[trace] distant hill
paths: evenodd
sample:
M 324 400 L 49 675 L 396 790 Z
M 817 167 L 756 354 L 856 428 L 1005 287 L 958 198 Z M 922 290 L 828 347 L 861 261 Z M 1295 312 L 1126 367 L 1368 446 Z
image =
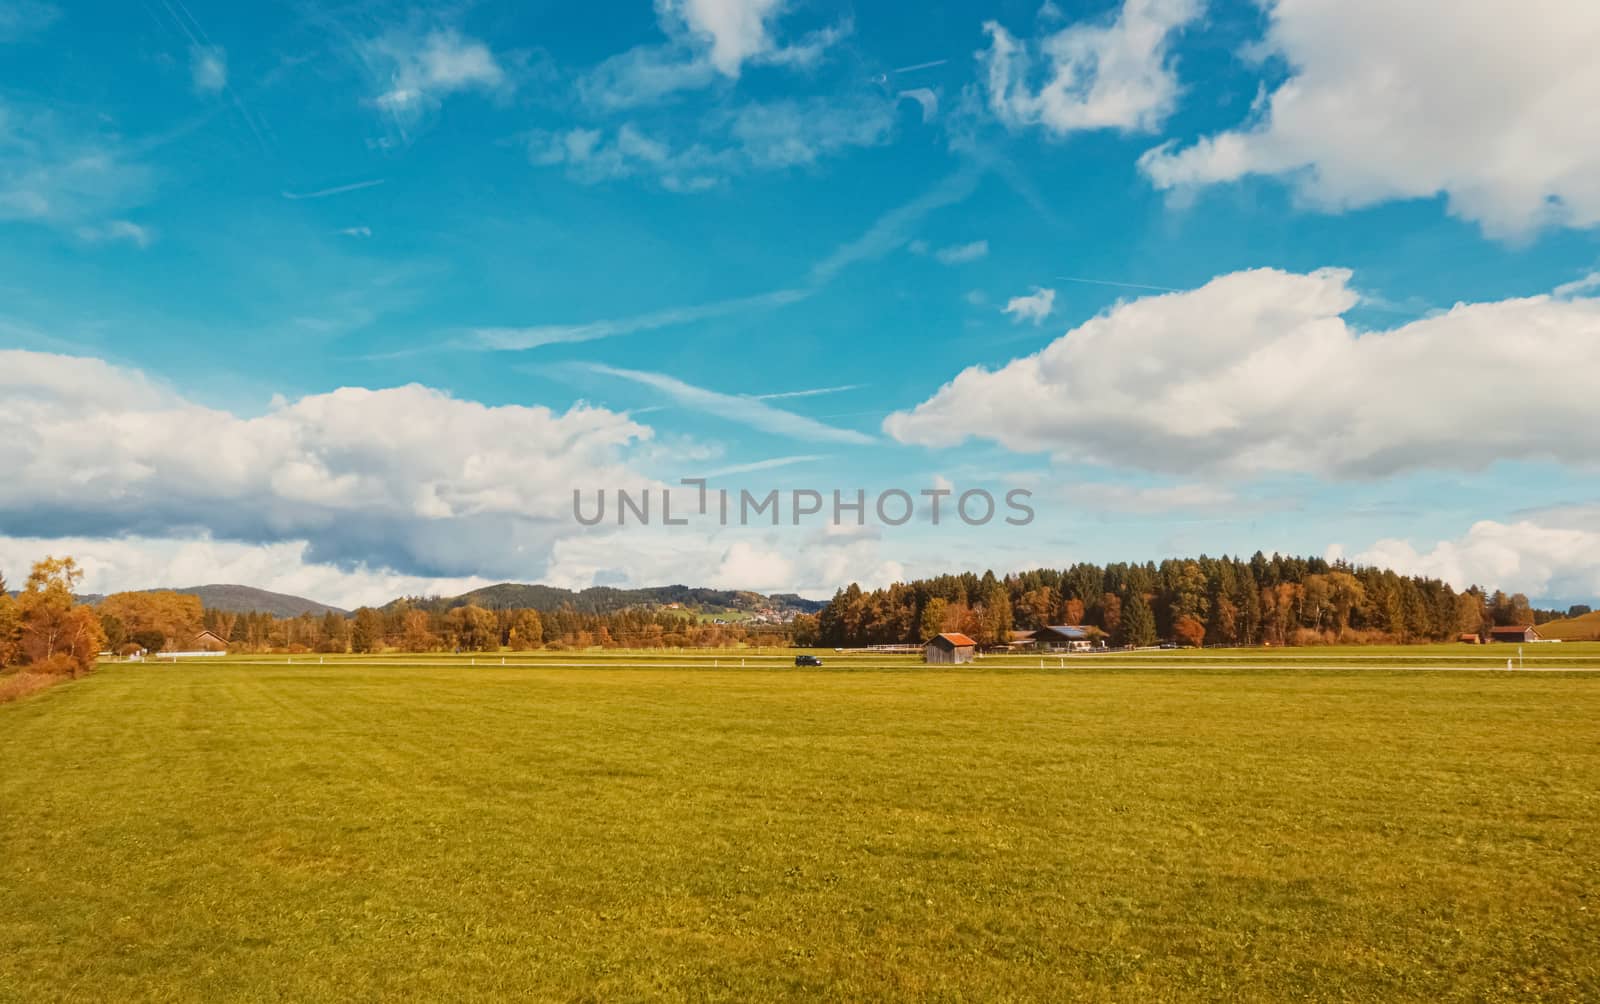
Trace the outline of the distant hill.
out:
M 279 617 L 294 617 L 306 613 L 321 615 L 331 611 L 345 615 L 348 611 L 301 597 L 235 584 L 213 584 L 172 589 L 171 591 L 199 597 L 205 609 L 236 613 L 262 612 Z
M 794 594 L 765 595 L 747 591 L 721 590 L 681 585 L 628 589 L 609 587 L 592 587 L 579 591 L 534 584 L 502 583 L 431 602 L 445 609 L 473 604 L 490 609 L 523 608 L 552 611 L 568 604 L 579 612 L 601 614 L 639 606 L 664 606 L 675 603 L 690 609 L 709 612 L 774 610 L 814 613 L 824 606 L 823 602 L 804 599 Z
M 1537 625 L 1537 629 L 1542 637 L 1567 641 L 1593 640 L 1600 639 L 1600 610 L 1574 618 L 1566 618 Z

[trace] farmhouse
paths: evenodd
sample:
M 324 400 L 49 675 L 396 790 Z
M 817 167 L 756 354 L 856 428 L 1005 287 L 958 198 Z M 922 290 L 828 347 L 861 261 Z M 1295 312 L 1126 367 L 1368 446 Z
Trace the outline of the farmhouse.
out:
M 1542 637 L 1532 625 L 1526 626 L 1515 626 L 1493 627 L 1490 632 L 1490 640 L 1494 642 L 1525 643 L 1541 641 Z
M 227 641 L 207 628 L 194 637 L 193 648 L 198 651 L 225 651 L 228 646 Z
M 1042 627 L 1034 633 L 1036 647 L 1042 651 L 1087 651 L 1093 646 L 1087 628 L 1077 625 L 1055 625 Z
M 976 641 L 961 633 L 950 632 L 940 634 L 929 640 L 924 647 L 924 655 L 925 663 L 960 664 L 972 661 L 975 655 Z
M 1458 642 L 1466 644 L 1480 644 L 1482 640 L 1480 636 L 1476 633 L 1463 633 L 1458 636 Z

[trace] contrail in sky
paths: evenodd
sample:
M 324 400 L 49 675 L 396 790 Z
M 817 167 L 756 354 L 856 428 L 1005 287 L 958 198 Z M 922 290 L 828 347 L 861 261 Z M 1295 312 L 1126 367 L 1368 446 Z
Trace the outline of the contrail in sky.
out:
M 857 384 L 834 386 L 764 394 L 746 395 L 757 400 L 771 400 L 809 397 L 860 389 L 865 385 Z
M 1126 288 L 1139 289 L 1167 292 L 1184 292 L 1177 288 L 1153 285 L 1112 281 L 1090 278 L 1079 277 L 1057 276 L 1057 280 Z
M 322 198 L 369 188 L 384 184 L 386 180 L 380 178 L 304 193 L 293 193 L 285 190 L 281 193 L 284 198 L 291 200 L 301 200 Z

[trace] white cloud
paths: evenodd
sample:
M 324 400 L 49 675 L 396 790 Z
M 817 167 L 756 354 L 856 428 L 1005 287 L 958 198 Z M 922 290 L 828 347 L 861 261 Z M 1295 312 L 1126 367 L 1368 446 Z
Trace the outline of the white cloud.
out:
M 606 111 L 632 108 L 653 103 L 673 94 L 707 88 L 719 80 L 719 74 L 708 60 L 694 58 L 677 47 L 666 45 L 638 46 L 608 59 L 577 80 L 577 92 L 587 104 Z
M 190 52 L 191 73 L 194 90 L 203 94 L 211 94 L 221 91 L 227 86 L 228 74 L 226 51 L 220 46 L 193 45 Z
M 81 591 L 91 593 L 233 583 L 294 595 L 348 609 L 366 605 L 378 606 L 404 595 L 454 595 L 500 581 L 471 576 L 447 578 L 408 575 L 360 566 L 345 568 L 308 560 L 306 541 L 255 544 L 199 538 L 135 537 L 113 538 L 74 537 L 38 538 L 0 537 L 0 568 L 18 579 L 35 562 L 48 555 L 72 555 L 86 572 Z
M 851 98 L 782 99 L 716 112 L 702 119 L 692 141 L 650 135 L 632 121 L 611 130 L 577 127 L 562 131 L 535 131 L 528 136 L 529 160 L 540 166 L 563 166 L 571 179 L 587 184 L 637 177 L 654 178 L 670 192 L 698 192 L 717 187 L 729 178 L 753 171 L 806 167 L 850 149 L 877 146 L 890 140 L 894 124 L 892 104 L 881 96 L 864 94 Z
M 827 595 L 851 579 L 887 583 L 901 568 L 880 555 L 877 537 L 706 525 L 581 527 L 572 517 L 572 491 L 665 488 L 644 469 L 671 465 L 687 475 L 704 471 L 712 452 L 695 444 L 654 444 L 651 430 L 622 414 L 581 404 L 562 414 L 540 407 L 482 405 L 416 385 L 380 390 L 348 388 L 289 401 L 280 398 L 256 418 L 205 408 L 139 372 L 90 358 L 0 349 L 0 527 L 0 566 L 13 580 L 45 554 L 72 554 L 90 570 L 86 588 L 96 591 L 239 582 L 346 606 L 384 602 L 402 593 L 463 591 L 496 580 L 539 581 L 578 588 L 596 584 L 656 585 L 673 582 Z M 779 433 L 853 443 L 860 434 L 825 426 L 748 398 L 729 398 L 650 374 L 615 373 L 659 387 L 677 401 Z M 725 475 L 816 461 L 808 454 L 722 469 Z
M 924 124 L 930 122 L 937 116 L 939 102 L 936 92 L 929 88 L 917 88 L 901 91 L 897 94 L 897 100 L 913 100 L 920 106 Z
M 850 29 L 848 21 L 810 33 L 791 44 L 782 44 L 776 25 L 788 6 L 784 0 L 656 0 L 657 19 L 668 42 L 640 46 L 606 60 L 579 81 L 578 90 L 588 103 L 610 110 L 653 103 L 677 92 L 705 88 L 720 80 L 736 80 L 747 63 L 805 69 L 815 65 Z
M 847 99 L 818 98 L 777 100 L 744 105 L 727 116 L 727 130 L 753 168 L 781 168 L 814 164 L 822 158 L 853 148 L 875 147 L 889 141 L 894 125 L 892 105 L 877 96 L 863 94 Z
M 1462 0 L 1436 12 L 1389 0 L 1278 0 L 1269 4 L 1270 27 L 1259 51 L 1283 57 L 1291 76 L 1269 94 L 1254 120 L 1179 150 L 1168 144 L 1146 153 L 1140 165 L 1159 188 L 1176 188 L 1236 180 L 1250 174 L 1283 175 L 1303 201 L 1331 212 L 1390 200 L 1447 196 L 1451 213 L 1479 223 L 1491 236 L 1522 237 L 1542 226 L 1592 227 L 1600 217 L 1600 110 L 1600 3 L 1536 0 L 1510 7 L 1504 0 Z
M 684 581 L 716 588 L 795 593 L 816 598 L 830 597 L 841 584 L 855 581 L 870 589 L 905 579 L 906 567 L 882 554 L 882 541 L 873 535 L 835 531 L 832 527 L 799 534 L 762 532 L 752 529 L 732 529 L 707 536 L 657 527 L 644 530 L 632 528 L 615 536 L 591 535 L 567 538 L 556 545 L 549 584 L 577 589 L 601 581 L 635 586 Z M 618 547 L 625 538 L 625 551 Z
M 1590 529 L 1551 527 L 1528 521 L 1509 523 L 1483 521 L 1473 524 L 1462 538 L 1436 542 L 1430 550 L 1419 552 L 1411 542 L 1395 539 L 1380 540 L 1354 557 L 1355 562 L 1393 568 L 1401 572 L 1440 578 L 1458 588 L 1479 585 L 1508 592 L 1522 592 L 1536 599 L 1548 597 L 1565 601 L 1600 596 L 1600 532 Z
M 1011 297 L 1002 309 L 1002 313 L 1009 315 L 1016 322 L 1030 322 L 1037 326 L 1050 316 L 1054 309 L 1055 289 L 1035 287 L 1033 294 Z
M 872 437 L 857 431 L 830 426 L 811 418 L 777 408 L 756 397 L 726 394 L 691 385 L 665 374 L 619 368 L 590 363 L 586 368 L 593 372 L 628 380 L 664 393 L 678 405 L 712 415 L 764 432 L 804 441 L 867 445 L 875 441 Z
M 63 118 L 70 113 L 39 106 L 10 104 L 0 97 L 0 222 L 21 221 L 74 228 L 99 222 L 107 216 L 134 207 L 144 199 L 153 185 L 153 172 L 131 158 L 121 138 L 79 118 Z
M 1198 18 L 1204 9 L 1201 0 L 1126 0 L 1115 18 L 1107 23 L 1075 23 L 1032 43 L 1020 41 L 995 21 L 984 25 L 991 44 L 978 55 L 985 73 L 985 91 L 990 112 L 1010 128 L 1038 126 L 1059 137 L 1080 131 L 1104 129 L 1147 132 L 1158 128 L 1173 110 L 1180 92 L 1169 48 L 1172 35 Z
M 718 71 L 726 76 L 737 77 L 744 62 L 772 50 L 774 46 L 769 25 L 783 9 L 783 0 L 662 0 L 657 7 L 664 20 L 677 20 L 692 35 L 709 42 L 707 58 Z
M 352 227 L 342 228 L 336 232 L 340 235 L 360 239 L 371 238 L 372 232 L 370 228 L 366 226 L 356 226 Z
M 81 226 L 76 231 L 77 237 L 89 243 L 129 242 L 142 249 L 147 248 L 154 241 L 154 236 L 148 228 L 125 220 L 113 220 L 106 223 Z
M 1553 291 L 1553 295 L 1560 298 L 1569 297 L 1593 290 L 1600 289 L 1600 272 L 1593 272 L 1582 278 L 1559 285 Z
M 0 459 L 0 522 L 12 536 L 199 536 L 255 544 L 306 541 L 306 560 L 434 576 L 539 574 L 555 539 L 576 529 L 570 518 L 571 489 L 592 484 L 648 484 L 633 465 L 636 450 L 652 431 L 617 413 L 581 405 L 561 414 L 542 407 L 489 407 L 416 385 L 380 390 L 349 388 L 275 404 L 263 415 L 248 419 L 200 406 L 134 372 L 94 359 L 0 350 Z
M 934 257 L 941 263 L 947 265 L 963 264 L 983 258 L 989 253 L 989 245 L 987 240 L 979 240 L 967 244 L 944 247 L 934 252 Z
M 408 142 L 425 117 L 438 109 L 446 97 L 468 91 L 500 95 L 512 89 L 511 80 L 488 45 L 453 28 L 436 28 L 424 31 L 413 26 L 391 30 L 358 46 L 358 53 L 374 78 L 378 92 L 371 102 L 386 114 L 402 142 Z
M 1329 268 L 1303 275 L 1261 269 L 1220 276 L 1199 289 L 1122 302 L 1032 354 L 992 371 L 971 367 L 915 409 L 886 418 L 884 430 L 903 442 L 949 447 L 975 435 L 1023 452 L 1049 452 L 1066 459 L 1176 472 L 1303 471 L 1341 477 L 1365 477 L 1424 468 L 1479 469 L 1500 458 L 1541 459 L 1588 465 L 1600 451 L 1600 431 L 1591 376 L 1600 366 L 1600 299 L 1556 299 L 1545 296 L 1466 305 L 1386 331 L 1357 332 L 1341 316 L 1360 302 L 1347 271 Z

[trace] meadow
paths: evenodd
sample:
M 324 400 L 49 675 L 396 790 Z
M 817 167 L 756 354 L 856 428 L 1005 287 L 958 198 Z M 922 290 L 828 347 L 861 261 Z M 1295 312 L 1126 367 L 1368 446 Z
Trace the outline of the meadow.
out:
M 455 999 L 618 1000 L 1285 1000 L 1588 1000 L 1600 991 L 1600 672 L 1503 672 L 1508 646 L 1165 652 L 1067 659 L 1063 669 L 1023 655 L 933 672 L 902 656 L 826 653 L 822 671 L 785 668 L 793 653 L 506 653 L 498 656 L 233 658 L 175 665 L 117 664 L 0 709 L 0 1000 L 138 1001 Z M 1528 646 L 1532 670 L 1600 666 L 1600 646 Z

